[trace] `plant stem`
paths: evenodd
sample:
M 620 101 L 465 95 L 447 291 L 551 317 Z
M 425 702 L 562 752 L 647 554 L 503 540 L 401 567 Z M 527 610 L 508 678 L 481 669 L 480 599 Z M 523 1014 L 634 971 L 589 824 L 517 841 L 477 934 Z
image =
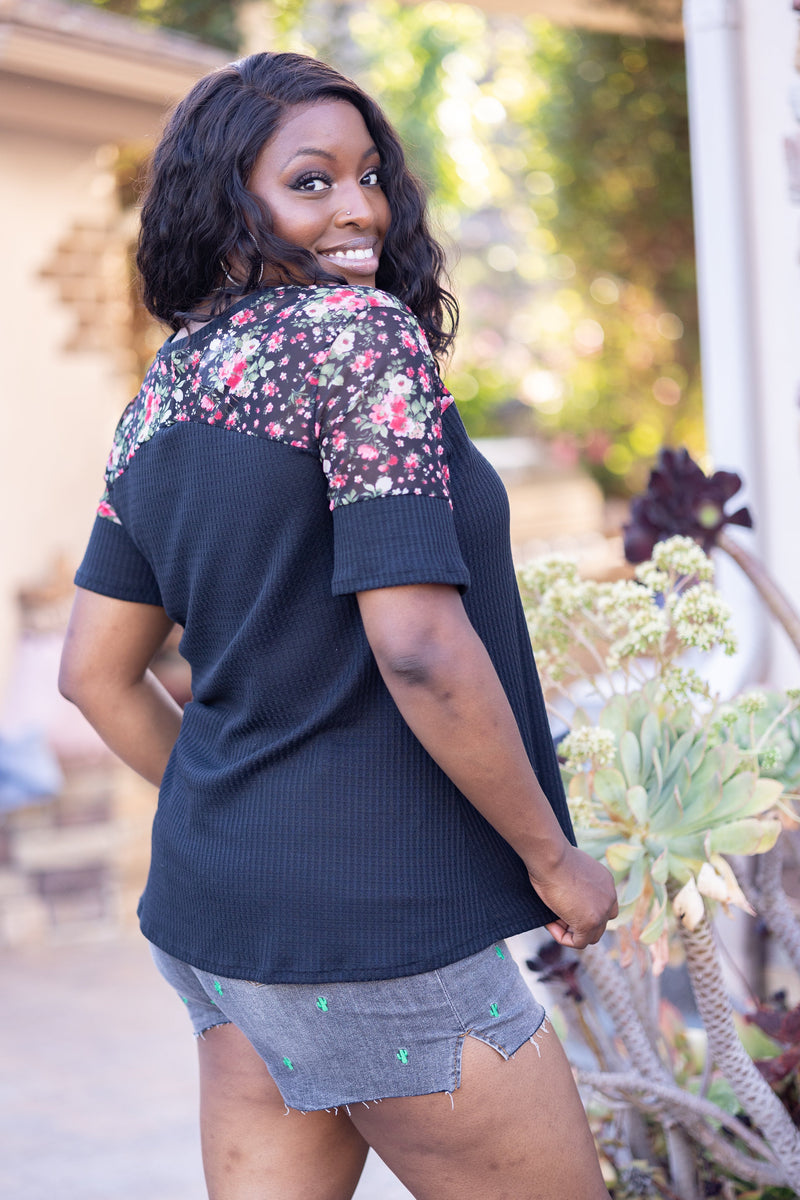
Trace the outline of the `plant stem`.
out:
M 694 996 L 708 1037 L 708 1052 L 728 1080 L 744 1109 L 770 1145 L 784 1173 L 783 1183 L 790 1185 L 800 1179 L 800 1134 L 780 1100 L 760 1074 L 739 1040 L 733 1021 L 731 1008 L 709 922 L 705 916 L 691 932 L 680 922 L 679 928 Z
M 742 1178 L 759 1186 L 779 1185 L 786 1180 L 783 1171 L 775 1161 L 769 1146 L 756 1134 L 741 1122 L 709 1101 L 686 1092 L 678 1087 L 646 1079 L 637 1072 L 609 1073 L 578 1071 L 578 1082 L 595 1088 L 606 1096 L 610 1093 L 627 1099 L 637 1094 L 647 1107 L 655 1107 L 662 1117 L 665 1111 L 676 1118 L 680 1114 L 682 1122 L 691 1127 L 693 1133 L 702 1144 L 713 1153 L 720 1165 Z M 719 1124 L 737 1137 L 755 1153 L 764 1156 L 766 1162 L 750 1158 L 704 1123 L 707 1118 Z
M 717 534 L 716 545 L 734 559 L 753 584 L 769 610 L 782 626 L 796 650 L 800 653 L 800 616 L 787 597 L 759 561 L 739 544 L 723 529 Z
M 631 1060 L 642 1076 L 673 1085 L 674 1081 L 655 1050 L 656 1031 L 651 1032 L 640 1016 L 624 971 L 597 944 L 583 949 L 581 960 L 613 1021 L 614 1027 L 629 1053 Z M 695 1159 L 687 1133 L 676 1124 L 675 1117 L 668 1113 L 663 1123 L 671 1178 L 682 1200 L 698 1200 Z
M 800 922 L 782 886 L 783 843 L 780 838 L 773 849 L 755 858 L 753 879 L 738 879 L 746 896 L 773 936 L 777 938 L 790 958 L 796 970 L 800 973 Z
M 581 953 L 581 961 L 597 990 L 606 1009 L 611 1017 L 616 1031 L 626 1047 L 632 1063 L 644 1077 L 672 1081 L 668 1071 L 655 1050 L 656 1032 L 648 1029 L 639 1013 L 623 970 L 598 944 L 586 947 Z

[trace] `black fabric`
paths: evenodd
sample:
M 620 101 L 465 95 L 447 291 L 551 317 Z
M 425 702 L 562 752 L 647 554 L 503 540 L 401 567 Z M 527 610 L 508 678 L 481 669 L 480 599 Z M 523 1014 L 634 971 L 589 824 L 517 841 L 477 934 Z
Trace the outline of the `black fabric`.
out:
M 192 666 L 192 697 L 163 781 L 154 827 L 152 865 L 139 910 L 143 932 L 155 945 L 201 969 L 269 983 L 387 978 L 422 972 L 469 955 L 499 938 L 543 924 L 553 916 L 531 889 L 521 860 L 455 788 L 406 726 L 380 676 L 361 625 L 355 591 L 401 583 L 442 582 L 460 587 L 470 619 L 487 647 L 516 716 L 531 761 L 567 835 L 573 837 L 509 552 L 508 504 L 501 482 L 465 434 L 454 403 L 439 413 L 442 459 L 449 469 L 448 495 L 375 494 L 329 509 L 330 475 L 312 441 L 300 445 L 211 423 L 202 414 L 151 426 L 110 482 L 107 517 L 99 517 L 75 582 L 108 595 L 162 605 L 184 629 L 180 650 Z M 154 365 L 172 389 L 184 385 L 169 344 Z M 198 353 L 220 335 L 220 321 L 205 335 L 195 335 L 189 348 Z M 269 332 L 271 316 L 255 313 L 253 327 Z

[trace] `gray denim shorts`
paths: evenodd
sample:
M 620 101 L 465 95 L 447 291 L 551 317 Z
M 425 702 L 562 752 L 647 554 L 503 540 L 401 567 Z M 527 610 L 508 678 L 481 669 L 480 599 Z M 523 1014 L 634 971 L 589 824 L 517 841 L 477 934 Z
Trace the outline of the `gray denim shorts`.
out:
M 264 1061 L 289 1108 L 311 1111 L 388 1098 L 444 1092 L 452 1094 L 460 1085 L 462 1048 L 467 1035 L 479 1039 L 508 1059 L 541 1028 L 546 1012 L 534 999 L 504 941 L 464 959 L 432 971 L 396 979 L 318 984 L 259 984 L 213 974 L 194 968 L 151 945 L 155 965 L 183 1000 L 198 1037 L 217 1025 L 233 1023 L 243 1032 Z

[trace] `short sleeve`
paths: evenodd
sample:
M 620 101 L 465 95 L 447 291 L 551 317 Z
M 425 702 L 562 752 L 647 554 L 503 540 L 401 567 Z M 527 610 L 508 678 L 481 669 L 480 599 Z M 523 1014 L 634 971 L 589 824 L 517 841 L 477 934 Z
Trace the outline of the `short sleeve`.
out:
M 109 504 L 105 501 L 100 505 L 87 548 L 74 580 L 77 586 L 117 599 L 161 606 L 162 599 L 158 585 L 150 565 L 135 545 Z
M 319 453 L 326 479 L 334 529 L 334 594 L 414 583 L 448 583 L 465 589 L 470 581 L 455 532 L 442 427 L 442 398 L 446 395 L 422 330 L 408 310 L 375 306 L 361 311 L 335 339 L 319 372 L 318 409 Z

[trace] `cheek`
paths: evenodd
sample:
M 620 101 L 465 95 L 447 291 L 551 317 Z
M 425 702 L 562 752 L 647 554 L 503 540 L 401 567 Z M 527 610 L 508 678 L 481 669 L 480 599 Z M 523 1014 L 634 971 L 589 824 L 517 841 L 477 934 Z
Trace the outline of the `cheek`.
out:
M 391 210 L 387 198 L 382 193 L 379 198 L 379 202 L 376 208 L 376 220 L 383 228 L 385 234 L 388 230 L 391 224 Z
M 292 243 L 306 248 L 314 239 L 319 230 L 319 221 L 315 221 L 307 214 L 283 211 L 273 209 L 273 226 L 275 233 L 279 236 Z

